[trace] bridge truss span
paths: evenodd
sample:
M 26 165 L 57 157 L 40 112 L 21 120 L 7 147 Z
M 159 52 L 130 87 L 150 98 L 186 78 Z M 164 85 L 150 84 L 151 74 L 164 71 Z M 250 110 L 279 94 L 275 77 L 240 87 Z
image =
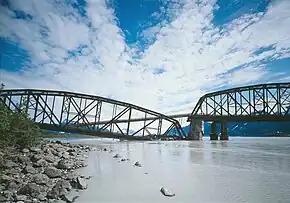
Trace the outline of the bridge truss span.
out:
M 195 119 L 200 119 L 206 121 L 219 121 L 223 120 L 240 121 L 290 121 L 290 83 L 273 83 L 271 84 L 264 84 L 235 88 L 206 94 L 200 98 L 197 104 L 190 115 L 188 120 Z
M 144 137 L 152 135 L 163 136 L 167 135 L 171 129 L 176 129 L 176 136 L 185 137 L 185 133 L 177 120 L 154 111 L 138 106 L 124 102 L 97 96 L 70 92 L 46 90 L 28 89 L 11 89 L 0 91 L 0 99 L 8 107 L 12 110 L 20 110 L 20 107 L 28 113 L 31 119 L 43 129 L 63 131 L 76 133 L 96 135 L 105 137 L 129 139 L 135 137 Z

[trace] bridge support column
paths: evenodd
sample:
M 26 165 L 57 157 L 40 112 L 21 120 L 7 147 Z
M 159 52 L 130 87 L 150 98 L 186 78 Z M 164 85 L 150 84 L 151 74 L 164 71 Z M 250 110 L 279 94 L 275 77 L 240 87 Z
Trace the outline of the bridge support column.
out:
M 228 132 L 227 129 L 227 125 L 225 121 L 224 121 L 222 122 L 221 123 L 221 133 L 220 140 L 229 140 Z
M 188 137 L 189 140 L 202 140 L 203 136 L 203 124 L 202 120 L 192 119 L 190 123 L 190 127 Z
M 218 140 L 218 136 L 216 130 L 216 123 L 214 120 L 211 124 L 210 141 L 211 140 Z

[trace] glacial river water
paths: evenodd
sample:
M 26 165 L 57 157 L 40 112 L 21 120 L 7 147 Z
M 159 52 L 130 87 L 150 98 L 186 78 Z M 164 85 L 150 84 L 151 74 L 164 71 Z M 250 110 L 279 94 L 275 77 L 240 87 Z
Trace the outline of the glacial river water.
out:
M 88 182 L 89 186 L 86 191 L 81 192 L 80 197 L 76 202 L 90 203 L 99 202 L 116 203 L 120 202 L 129 203 L 147 202 L 154 203 L 169 202 L 186 203 L 238 203 L 242 202 L 253 203 L 290 203 L 290 138 L 239 138 L 231 137 L 229 142 L 217 141 L 209 141 L 207 137 L 203 142 L 179 141 L 168 142 L 164 141 L 148 142 L 126 142 L 98 140 L 84 140 L 83 143 L 93 143 L 100 147 L 116 150 L 112 152 L 95 151 L 90 154 L 88 167 L 84 169 L 86 174 L 94 176 Z M 166 197 L 161 194 L 159 189 L 164 186 L 175 193 L 176 197 Z M 122 163 L 117 159 L 111 158 L 117 153 L 130 160 Z M 133 165 L 138 160 L 143 167 L 134 167 Z

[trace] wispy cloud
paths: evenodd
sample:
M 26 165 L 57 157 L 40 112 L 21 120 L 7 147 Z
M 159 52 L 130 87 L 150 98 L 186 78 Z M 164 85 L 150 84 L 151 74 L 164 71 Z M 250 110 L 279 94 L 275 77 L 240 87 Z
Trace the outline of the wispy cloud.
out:
M 8 87 L 14 88 L 21 87 L 59 89 L 95 94 L 105 96 L 113 95 L 114 98 L 134 103 L 156 110 L 167 113 L 177 111 L 190 112 L 198 98 L 206 91 L 220 87 L 234 86 L 263 81 L 268 82 L 271 78 L 273 71 L 268 69 L 266 61 L 282 59 L 290 56 L 290 19 L 290 2 L 286 0 L 277 1 L 271 4 L 265 12 L 243 15 L 223 26 L 217 26 L 212 23 L 217 5 L 215 0 L 163 2 L 162 12 L 153 14 L 157 21 L 160 17 L 160 23 L 149 25 L 140 33 L 140 38 L 151 42 L 143 52 L 126 44 L 124 34 L 118 24 L 114 9 L 103 0 L 88 0 L 82 12 L 74 6 L 61 1 L 13 0 L 7 5 L 0 6 L 0 36 L 20 44 L 30 54 L 30 60 L 23 72 L 5 72 L 5 81 Z

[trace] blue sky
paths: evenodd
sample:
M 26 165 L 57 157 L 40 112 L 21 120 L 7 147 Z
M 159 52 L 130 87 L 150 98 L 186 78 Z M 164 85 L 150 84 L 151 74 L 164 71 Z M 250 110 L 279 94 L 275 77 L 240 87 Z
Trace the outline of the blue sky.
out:
M 0 4 L 0 30 L 1 80 L 5 83 L 7 88 L 37 88 L 66 90 L 99 95 L 133 103 L 166 113 L 190 112 L 199 97 L 206 92 L 233 87 L 252 84 L 274 82 L 288 82 L 290 78 L 290 1 L 286 0 L 164 0 L 67 0 L 63 1 L 51 0 L 3 0 Z

